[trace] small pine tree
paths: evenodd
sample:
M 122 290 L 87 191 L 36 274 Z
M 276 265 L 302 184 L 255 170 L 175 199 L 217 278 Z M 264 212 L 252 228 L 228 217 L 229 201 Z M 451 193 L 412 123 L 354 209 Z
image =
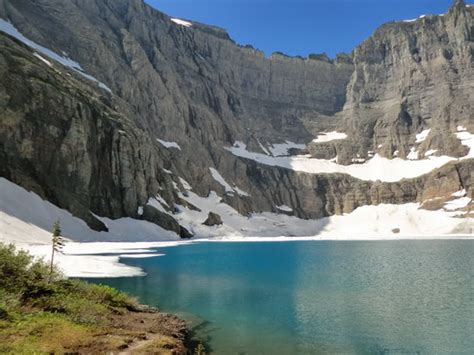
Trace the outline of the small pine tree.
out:
M 60 224 L 59 220 L 54 223 L 53 227 L 52 236 L 52 251 L 50 267 L 50 273 L 52 276 L 54 269 L 54 259 L 55 253 L 62 253 L 62 250 L 64 246 L 64 239 L 61 235 L 61 231 Z

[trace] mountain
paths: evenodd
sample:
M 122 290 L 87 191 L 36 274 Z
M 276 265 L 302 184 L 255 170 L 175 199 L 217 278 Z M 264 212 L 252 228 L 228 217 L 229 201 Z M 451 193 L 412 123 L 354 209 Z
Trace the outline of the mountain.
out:
M 474 20 L 474 8 L 459 0 L 444 14 L 385 24 L 349 54 L 339 54 L 334 60 L 318 53 L 305 58 L 276 53 L 268 57 L 254 47 L 237 45 L 224 29 L 170 17 L 137 0 L 0 0 L 0 177 L 4 223 L 14 229 L 15 223 L 29 223 L 46 230 L 55 218 L 84 220 L 92 231 L 65 226 L 67 236 L 78 240 L 157 239 L 171 231 L 182 237 L 243 236 L 318 236 L 325 231 L 343 233 L 339 226 L 359 215 L 368 223 L 358 229 L 360 234 L 417 235 L 472 234 L 472 213 L 474 157 Z M 42 218 L 33 218 L 26 205 L 48 210 Z M 133 236 L 117 231 L 120 221 L 129 223 Z M 223 226 L 202 226 L 210 211 L 216 224 L 222 220 Z M 147 222 L 157 225 L 159 229 L 136 229 Z M 435 218 L 441 225 L 426 222 Z

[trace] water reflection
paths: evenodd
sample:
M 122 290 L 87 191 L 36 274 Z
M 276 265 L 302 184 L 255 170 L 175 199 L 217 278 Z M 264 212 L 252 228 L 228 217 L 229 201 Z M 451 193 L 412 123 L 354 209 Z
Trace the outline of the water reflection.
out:
M 472 241 L 399 241 L 395 242 L 303 242 L 281 243 L 205 243 L 165 249 L 166 257 L 126 260 L 129 264 L 143 267 L 149 274 L 143 278 L 99 280 L 139 296 L 143 302 L 159 306 L 168 311 L 179 312 L 199 327 L 195 331 L 208 341 L 216 353 L 253 353 L 271 354 L 333 352 L 358 353 L 468 353 L 474 346 L 474 340 L 471 333 L 474 328 L 473 255 L 474 245 Z

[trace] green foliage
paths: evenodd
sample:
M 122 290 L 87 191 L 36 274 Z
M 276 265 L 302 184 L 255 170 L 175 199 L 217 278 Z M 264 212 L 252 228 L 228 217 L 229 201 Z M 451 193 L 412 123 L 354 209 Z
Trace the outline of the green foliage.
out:
M 36 286 L 46 282 L 50 276 L 48 267 L 42 260 L 36 260 L 26 252 L 22 250 L 18 250 L 12 245 L 6 245 L 0 244 L 0 289 L 9 290 L 15 290 L 20 293 L 25 291 L 28 287 Z M 53 270 L 53 278 L 57 279 L 61 277 L 57 270 Z
M 64 247 L 64 239 L 61 235 L 60 223 L 59 220 L 54 223 L 53 228 L 52 234 L 53 254 L 55 253 L 53 252 L 61 252 L 63 247 Z
M 55 268 L 50 275 L 50 267 L 42 260 L 35 259 L 25 251 L 18 250 L 12 245 L 5 245 L 0 243 L 0 353 L 17 352 L 50 352 L 54 349 L 61 349 L 62 344 L 66 344 L 74 339 L 75 344 L 80 341 L 91 328 L 100 326 L 109 314 L 121 313 L 121 310 L 136 308 L 136 301 L 115 289 L 107 286 L 97 285 L 91 285 L 83 281 L 65 279 Z
M 55 222 L 53 226 L 53 237 L 57 237 L 61 236 L 61 233 L 60 224 L 59 220 Z

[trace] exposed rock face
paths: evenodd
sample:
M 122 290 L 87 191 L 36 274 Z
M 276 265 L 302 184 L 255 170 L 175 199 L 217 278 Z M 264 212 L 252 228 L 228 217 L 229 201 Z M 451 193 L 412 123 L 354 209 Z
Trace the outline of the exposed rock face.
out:
M 222 225 L 223 223 L 221 218 L 220 215 L 217 214 L 213 212 L 209 212 L 207 219 L 202 223 L 207 226 L 211 226 Z
M 462 156 L 466 154 L 466 147 L 461 145 L 452 133 L 459 125 L 472 128 L 473 122 L 472 117 L 474 97 L 474 73 L 473 69 L 474 39 L 474 11 L 461 2 L 457 2 L 444 16 L 425 16 L 415 21 L 391 23 L 386 24 L 379 29 L 368 39 L 355 49 L 353 54 L 354 72 L 347 89 L 347 100 L 342 115 L 346 132 L 354 132 L 350 144 L 358 147 L 357 153 L 367 159 L 367 151 L 374 151 L 391 159 L 398 150 L 398 157 L 406 158 L 411 148 L 417 144 L 415 135 L 427 129 L 431 129 L 429 136 L 418 148 L 421 156 L 430 149 L 436 150 L 438 155 Z M 347 160 L 351 157 L 339 153 L 339 157 Z
M 111 94 L 56 62 L 51 68 L 36 57 L 30 48 L 0 32 L 0 175 L 36 192 L 45 198 L 85 220 L 93 228 L 104 231 L 107 227 L 94 216 L 142 218 L 186 237 L 192 236 L 172 217 L 173 205 L 185 205 L 179 195 L 190 189 L 204 197 L 213 189 L 242 214 L 257 211 L 278 211 L 274 206 L 289 205 L 297 217 L 314 218 L 349 212 L 366 204 L 421 202 L 465 189 L 472 196 L 473 159 L 454 162 L 424 176 L 392 183 L 364 181 L 342 174 L 307 174 L 261 164 L 234 156 L 224 149 L 239 141 L 245 142 L 251 151 L 264 152 L 269 145 L 286 141 L 309 143 L 319 131 L 337 130 L 348 133 L 348 139 L 308 144 L 309 153 L 318 159 L 336 159 L 341 164 L 349 164 L 355 159 L 368 159 L 375 153 L 392 159 L 396 153 L 404 159 L 415 146 L 421 158 L 430 150 L 436 155 L 464 156 L 468 150 L 453 133 L 460 125 L 473 133 L 474 73 L 473 67 L 474 9 L 458 1 L 445 16 L 430 16 L 410 22 L 389 23 L 383 26 L 350 54 L 340 54 L 333 61 L 323 54 L 302 58 L 276 53 L 267 58 L 260 51 L 235 44 L 223 29 L 194 23 L 189 27 L 176 24 L 167 16 L 137 0 L 0 0 L 0 18 L 8 20 L 28 38 L 58 53 L 65 52 L 91 74 L 111 88 Z M 232 193 L 210 174 L 209 167 L 216 168 L 229 184 L 247 193 Z M 148 205 L 149 198 L 159 195 L 169 207 L 164 212 Z M 424 140 L 418 142 L 416 135 L 430 129 Z M 156 139 L 174 143 L 167 146 Z

